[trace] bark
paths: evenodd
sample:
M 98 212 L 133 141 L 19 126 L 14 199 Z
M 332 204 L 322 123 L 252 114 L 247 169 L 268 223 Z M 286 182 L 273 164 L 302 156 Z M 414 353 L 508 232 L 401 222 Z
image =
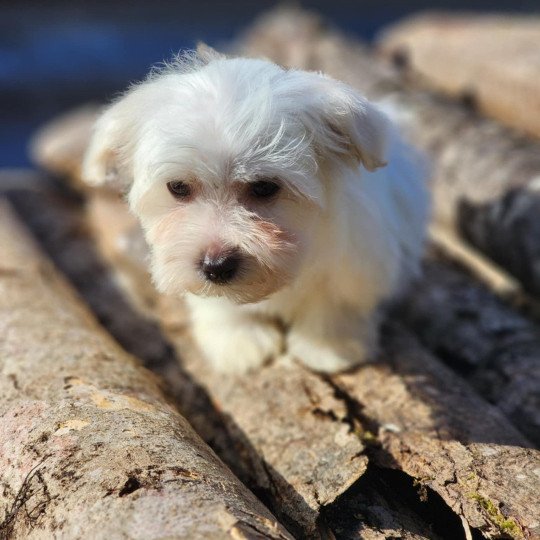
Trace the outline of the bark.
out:
M 383 334 L 383 356 L 378 364 L 365 366 L 355 373 L 334 377 L 331 382 L 350 408 L 351 416 L 365 423 L 369 421 L 380 445 L 373 451 L 380 464 L 400 469 L 438 493 L 457 514 L 464 517 L 470 527 L 479 529 L 485 536 L 540 537 L 540 524 L 535 507 L 540 494 L 539 471 L 540 453 L 515 430 L 497 409 L 486 404 L 458 377 L 419 346 L 413 337 L 397 325 L 390 325 Z
M 157 298 L 148 304 L 142 293 L 137 301 L 135 294 L 144 290 L 131 287 L 132 256 L 122 251 L 133 245 L 114 238 L 111 233 L 116 230 L 122 238 L 127 231 L 124 227 L 131 216 L 117 199 L 115 212 L 110 198 L 104 201 L 101 192 L 90 205 L 94 225 L 116 273 L 114 279 L 102 261 L 97 260 L 84 223 L 84 212 L 69 198 L 44 192 L 34 195 L 24 192 L 12 197 L 18 209 L 29 223 L 55 261 L 74 282 L 102 321 L 126 349 L 142 357 L 148 367 L 165 379 L 169 396 L 202 436 L 265 503 L 300 537 L 328 537 L 335 533 L 337 538 L 438 538 L 431 525 L 448 519 L 448 509 L 443 503 L 434 510 L 415 509 L 380 492 L 380 485 L 362 480 L 367 458 L 363 454 L 364 444 L 339 415 L 345 413 L 344 405 L 333 397 L 333 390 L 309 373 L 296 368 L 277 367 L 255 383 L 249 379 L 215 377 L 213 388 L 206 388 L 200 372 L 209 373 L 190 340 L 183 306 L 168 299 Z M 167 336 L 155 323 L 158 312 L 167 317 Z M 127 294 L 123 297 L 115 286 L 115 280 Z M 415 493 L 412 480 L 407 477 L 410 489 Z M 232 409 L 220 399 L 230 399 Z M 108 211 L 98 210 L 102 201 Z M 256 417 L 257 410 L 262 411 L 262 416 Z M 360 484 L 352 484 L 358 477 Z
M 181 355 L 183 371 L 204 390 L 225 424 L 233 449 L 222 446 L 223 439 L 215 437 L 212 442 L 228 461 L 236 459 L 235 472 L 265 500 L 270 501 L 280 518 L 291 524 L 295 521 L 316 536 L 314 524 L 332 527 L 325 520 L 340 503 L 340 494 L 349 499 L 346 508 L 354 504 L 355 479 L 360 482 L 366 466 L 366 455 L 371 456 L 379 466 L 402 470 L 417 482 L 421 493 L 436 494 L 472 527 L 479 529 L 488 537 L 506 533 L 512 537 L 538 537 L 540 525 L 534 515 L 535 500 L 539 497 L 537 472 L 540 465 L 540 455 L 498 410 L 480 399 L 470 387 L 431 356 L 404 329 L 389 327 L 382 340 L 383 354 L 380 363 L 365 365 L 353 374 L 327 378 L 279 361 L 248 377 L 226 377 L 211 370 L 200 356 L 190 337 L 186 313 L 180 301 L 159 296 L 155 310 L 169 341 Z M 181 390 L 176 395 L 182 408 L 196 427 L 205 423 L 193 412 L 190 394 Z M 100 220 L 97 233 L 103 235 L 115 228 Z M 109 216 L 120 216 L 120 207 Z
M 0 207 L 0 244 L 2 248 L 0 267 L 0 458 L 1 481 L 0 502 L 0 537 L 5 538 L 228 538 L 292 538 L 288 533 L 200 439 L 186 421 L 165 401 L 156 378 L 125 353 L 104 333 L 67 285 L 41 255 L 5 202 Z
M 521 137 L 492 121 L 480 118 L 467 107 L 410 87 L 394 68 L 377 60 L 361 45 L 325 27 L 317 17 L 298 11 L 280 11 L 263 18 L 237 45 L 244 54 L 262 55 L 288 66 L 323 71 L 354 86 L 369 97 L 383 101 L 388 110 L 392 110 L 412 143 L 426 151 L 433 163 L 432 189 L 435 219 L 445 226 L 457 230 L 471 242 L 520 279 L 529 292 L 540 295 L 540 198 L 538 194 L 538 179 L 540 175 L 540 143 Z
M 436 259 L 425 262 L 423 279 L 417 283 L 412 294 L 403 302 L 399 316 L 420 338 L 424 344 L 442 358 L 454 369 L 460 373 L 488 400 L 498 406 L 513 423 L 532 441 L 540 446 L 540 332 L 537 326 L 520 314 L 507 306 L 489 290 L 473 281 L 461 270 Z
M 355 484 L 342 485 L 343 458 L 354 447 L 351 434 L 359 438 L 361 450 L 380 466 L 403 470 L 429 500 L 440 496 L 468 526 L 480 529 L 487 536 L 538 537 L 540 524 L 533 513 L 538 499 L 539 454 L 497 409 L 487 404 L 465 383 L 424 350 L 406 330 L 392 325 L 384 333 L 382 362 L 362 368 L 353 374 L 328 379 L 278 362 L 247 379 L 221 377 L 207 369 L 190 340 L 186 315 L 178 303 L 158 297 L 152 308 L 182 360 L 182 375 L 169 378 L 177 399 L 190 420 L 231 464 L 236 458 L 235 471 L 291 523 L 297 519 L 302 529 L 315 533 L 315 521 L 337 531 L 331 520 L 332 508 L 355 508 L 355 487 L 362 482 L 365 460 L 356 455 L 352 474 L 360 478 Z M 242 41 L 245 51 L 264 55 L 288 65 L 323 70 L 350 83 L 372 97 L 388 97 L 398 104 L 410 135 L 435 158 L 436 176 L 433 183 L 439 221 L 463 229 L 463 205 L 472 206 L 475 219 L 481 214 L 477 203 L 499 204 L 508 191 L 510 176 L 515 186 L 526 186 L 540 168 L 536 145 L 514 137 L 491 122 L 478 119 L 459 105 L 448 103 L 412 89 L 404 89 L 396 72 L 371 58 L 363 48 L 322 27 L 316 17 L 288 13 L 264 20 Z M 313 475 L 306 474 L 305 457 L 282 455 L 303 436 L 304 447 L 316 449 L 307 459 L 315 460 Z M 201 408 L 193 409 L 201 390 L 219 416 L 211 426 L 201 418 Z M 333 471 L 321 466 L 322 457 L 337 451 L 342 454 Z M 491 237 L 501 232 L 502 223 L 497 218 L 483 231 Z M 125 273 L 132 263 L 118 265 L 120 260 L 138 258 L 119 254 L 109 258 Z M 529 254 L 520 250 L 514 258 L 527 266 Z M 520 246 L 525 233 L 509 228 Z M 411 532 L 401 517 L 398 531 Z M 502 150 L 486 157 L 483 148 Z M 367 519 L 370 534 L 378 526 Z M 534 279 L 526 279 L 527 286 L 534 290 Z M 101 237 L 108 227 L 101 222 Z M 130 295 L 137 294 L 138 287 L 132 287 Z M 182 387 L 187 377 L 192 386 Z M 514 223 L 511 215 L 504 225 Z M 487 181 L 473 182 L 477 176 Z M 414 513 L 408 505 L 405 514 Z
M 510 126 L 540 138 L 540 72 L 538 68 L 540 61 L 540 18 L 503 15 L 459 15 L 441 12 L 422 14 L 404 20 L 385 30 L 379 40 L 380 49 L 385 54 L 402 62 L 407 69 L 420 76 L 426 84 L 453 97 L 465 99 L 477 106 L 482 112 Z

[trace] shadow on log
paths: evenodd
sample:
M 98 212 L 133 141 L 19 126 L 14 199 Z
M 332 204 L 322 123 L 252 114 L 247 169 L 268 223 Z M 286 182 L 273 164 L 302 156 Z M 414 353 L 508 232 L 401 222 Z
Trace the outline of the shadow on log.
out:
M 2 248 L 0 267 L 0 388 L 0 463 L 2 489 L 0 496 L 0 537 L 5 538 L 97 538 L 125 536 L 131 538 L 167 537 L 172 538 L 203 538 L 258 537 L 281 539 L 292 537 L 213 453 L 186 422 L 164 399 L 155 377 L 119 348 L 102 330 L 70 289 L 43 257 L 3 200 L 0 204 L 0 244 Z
M 536 325 L 507 306 L 489 290 L 473 281 L 464 271 L 433 255 L 424 265 L 424 278 L 416 285 L 412 294 L 408 295 L 397 314 L 420 338 L 425 345 L 461 374 L 489 401 L 497 405 L 516 426 L 536 444 L 540 446 L 540 331 Z

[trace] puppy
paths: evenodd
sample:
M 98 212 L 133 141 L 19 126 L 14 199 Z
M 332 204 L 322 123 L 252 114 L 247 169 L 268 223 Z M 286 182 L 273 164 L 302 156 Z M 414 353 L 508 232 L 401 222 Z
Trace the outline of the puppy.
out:
M 98 120 L 83 165 L 83 177 L 91 185 L 113 184 L 125 189 L 130 208 L 139 219 L 151 251 L 151 271 L 156 287 L 164 293 L 184 296 L 190 307 L 194 336 L 207 359 L 219 370 L 242 372 L 259 367 L 266 361 L 284 352 L 315 370 L 329 373 L 348 369 L 370 357 L 376 347 L 380 303 L 398 293 L 418 269 L 428 216 L 428 201 L 422 175 L 412 151 L 404 145 L 382 112 L 347 85 L 318 73 L 285 69 L 266 60 L 225 57 L 205 47 L 202 53 L 185 54 L 136 85 L 108 108 Z

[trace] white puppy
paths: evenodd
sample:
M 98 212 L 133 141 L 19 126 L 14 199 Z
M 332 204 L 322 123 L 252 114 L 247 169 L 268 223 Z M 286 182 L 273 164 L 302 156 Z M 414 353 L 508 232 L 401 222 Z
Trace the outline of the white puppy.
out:
M 425 234 L 428 203 L 421 173 L 411 150 L 405 146 L 382 113 L 350 87 L 321 74 L 285 69 L 266 60 L 227 58 L 205 48 L 203 53 L 187 55 L 149 76 L 109 107 L 98 121 L 83 165 L 83 176 L 89 184 L 115 183 L 127 189 L 130 208 L 139 218 L 151 250 L 151 271 L 157 288 L 166 294 L 185 295 L 191 309 L 194 335 L 207 358 L 220 370 L 241 371 L 253 369 L 284 351 L 315 370 L 329 372 L 347 369 L 365 360 L 373 351 L 377 341 L 378 311 L 382 301 L 396 294 L 417 269 Z

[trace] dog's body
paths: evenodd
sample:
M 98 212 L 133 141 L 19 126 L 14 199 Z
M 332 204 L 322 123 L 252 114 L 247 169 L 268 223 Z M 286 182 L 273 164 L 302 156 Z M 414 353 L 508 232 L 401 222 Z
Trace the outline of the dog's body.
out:
M 264 60 L 228 59 L 206 51 L 204 59 L 194 57 L 176 63 L 136 87 L 106 111 L 97 124 L 82 172 L 89 183 L 117 182 L 129 188 L 128 199 L 132 211 L 139 217 L 152 253 L 152 276 L 160 291 L 185 296 L 191 308 L 194 334 L 205 355 L 219 370 L 248 371 L 285 351 L 314 369 L 331 372 L 349 368 L 368 357 L 376 343 L 380 302 L 395 295 L 416 271 L 424 242 L 428 205 L 422 175 L 415 158 L 379 111 L 346 85 L 318 74 L 286 70 Z

